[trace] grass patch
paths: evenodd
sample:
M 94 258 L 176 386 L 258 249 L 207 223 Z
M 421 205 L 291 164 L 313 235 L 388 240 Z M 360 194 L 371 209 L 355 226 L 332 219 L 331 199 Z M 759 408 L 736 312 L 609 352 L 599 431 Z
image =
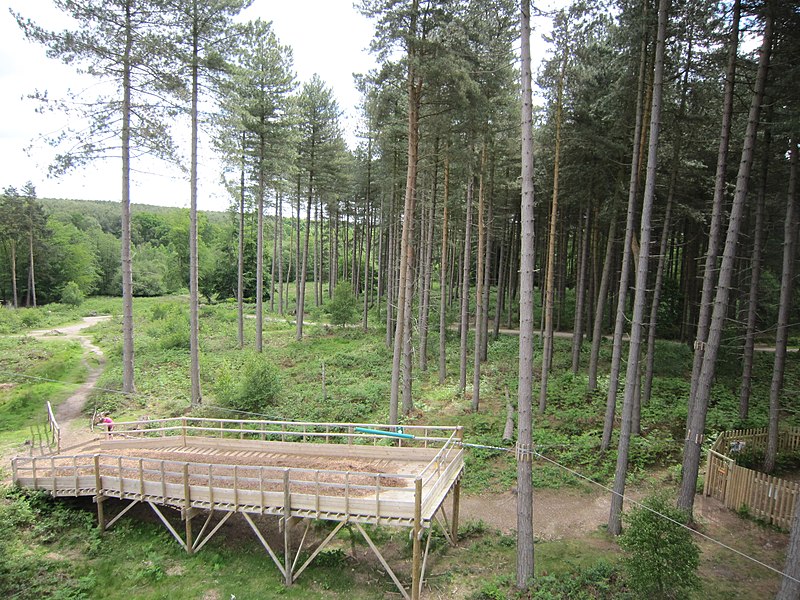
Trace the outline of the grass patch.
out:
M 2 337 L 0 341 L 0 370 L 4 384 L 0 385 L 0 447 L 15 445 L 30 437 L 30 427 L 42 424 L 46 418 L 45 405 L 49 400 L 55 407 L 75 390 L 75 385 L 83 381 L 88 373 L 82 359 L 83 351 L 79 343 L 66 340 L 42 340 L 29 337 Z

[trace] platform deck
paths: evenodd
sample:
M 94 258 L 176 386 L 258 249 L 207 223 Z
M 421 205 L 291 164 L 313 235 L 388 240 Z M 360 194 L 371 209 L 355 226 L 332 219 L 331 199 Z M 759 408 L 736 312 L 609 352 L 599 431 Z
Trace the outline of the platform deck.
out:
M 148 428 L 134 429 L 135 424 L 118 424 L 111 438 L 102 438 L 43 457 L 17 457 L 12 464 L 15 483 L 24 487 L 48 491 L 54 496 L 101 496 L 144 501 L 181 509 L 192 508 L 283 515 L 288 491 L 292 516 L 385 525 L 413 526 L 415 514 L 415 479 L 421 479 L 421 526 L 426 527 L 463 470 L 463 454 L 457 428 L 437 429 L 425 427 L 425 435 L 399 446 L 388 445 L 388 438 L 351 433 L 358 424 L 307 424 L 281 423 L 278 431 L 275 422 L 222 421 L 176 419 L 138 423 Z

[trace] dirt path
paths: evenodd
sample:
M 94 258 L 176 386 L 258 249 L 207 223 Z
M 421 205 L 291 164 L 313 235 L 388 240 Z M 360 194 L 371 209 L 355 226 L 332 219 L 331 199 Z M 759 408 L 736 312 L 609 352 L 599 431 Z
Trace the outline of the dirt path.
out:
M 111 318 L 110 316 L 98 316 L 96 317 L 84 317 L 82 322 L 69 326 L 52 329 L 31 331 L 28 335 L 41 339 L 66 339 L 79 341 L 85 351 L 83 361 L 89 371 L 86 381 L 78 387 L 72 395 L 57 406 L 55 415 L 62 431 L 61 447 L 67 447 L 92 438 L 91 433 L 80 417 L 89 394 L 95 386 L 98 379 L 104 368 L 105 358 L 101 349 L 92 343 L 89 337 L 79 332 Z M 96 365 L 92 365 L 86 358 L 90 355 L 96 357 Z
M 582 538 L 607 522 L 610 508 L 610 494 L 603 491 L 583 488 L 562 488 L 557 490 L 551 489 L 535 489 L 534 494 L 534 534 L 537 539 L 547 541 Z M 511 492 L 504 492 L 493 494 L 486 494 L 462 496 L 460 512 L 462 522 L 472 520 L 481 520 L 490 527 L 508 533 L 516 529 L 516 494 Z M 635 500 L 639 500 L 644 495 L 639 491 L 634 489 L 628 493 Z

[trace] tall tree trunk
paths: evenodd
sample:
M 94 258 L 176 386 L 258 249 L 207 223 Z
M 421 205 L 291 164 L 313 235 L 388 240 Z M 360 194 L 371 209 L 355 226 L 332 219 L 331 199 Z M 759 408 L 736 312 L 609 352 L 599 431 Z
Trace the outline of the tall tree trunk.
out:
M 712 212 L 699 310 L 694 347 L 693 366 L 687 418 L 687 427 L 689 427 L 689 418 L 692 413 L 692 405 L 704 358 L 705 346 L 707 341 L 712 308 L 712 300 L 717 279 L 717 265 L 723 222 L 723 209 L 726 181 L 727 161 L 732 120 L 737 53 L 739 36 L 740 4 L 739 0 L 735 0 L 733 8 L 732 21 L 728 50 L 728 61 L 724 93 L 722 121 L 716 173 L 714 194 L 712 202 Z
M 415 256 L 411 247 L 408 256 L 407 275 L 405 281 L 405 295 L 404 299 L 405 307 L 403 312 L 405 320 L 403 331 L 403 368 L 402 381 L 403 385 L 402 396 L 402 407 L 404 415 L 409 415 L 413 409 L 412 384 L 413 355 L 412 336 L 412 307 L 414 291 L 414 283 L 415 279 L 412 275 L 414 268 Z M 409 239 L 414 240 L 413 221 L 409 229 Z
M 240 181 L 240 188 L 238 218 L 238 245 L 237 268 L 237 332 L 238 348 L 243 350 L 244 344 L 244 310 L 243 306 L 244 288 L 244 221 L 245 199 L 245 148 L 246 134 L 243 130 L 242 135 L 242 149 Z
M 658 260 L 649 320 L 647 335 L 646 361 L 644 382 L 640 401 L 647 406 L 651 397 L 652 384 L 654 373 L 655 345 L 660 297 L 663 285 L 663 279 L 666 260 L 666 248 L 670 229 L 675 182 L 677 175 L 677 168 L 672 174 L 660 240 Z
M 517 532 L 516 587 L 521 590 L 527 590 L 534 575 L 533 494 L 532 479 L 532 404 L 533 382 L 533 340 L 534 218 L 534 167 L 533 144 L 532 83 L 530 44 L 530 0 L 520 0 L 522 106 L 521 111 L 521 152 L 522 156 L 521 177 L 522 196 L 521 201 L 520 327 L 518 377 L 518 430 L 516 451 L 517 459 Z
M 396 324 L 394 337 L 392 370 L 390 392 L 389 420 L 391 425 L 398 424 L 398 412 L 401 357 L 403 353 L 405 340 L 407 279 L 409 278 L 409 264 L 413 259 L 413 245 L 412 230 L 416 197 L 419 137 L 419 115 L 422 91 L 422 81 L 417 72 L 416 62 L 418 59 L 415 40 L 419 8 L 419 0 L 413 0 L 410 12 L 407 85 L 408 105 L 408 155 L 402 231 L 400 247 L 400 265 Z
M 300 306 L 299 304 L 301 292 L 301 224 L 301 174 L 298 173 L 297 187 L 296 192 L 296 228 L 295 251 L 295 312 L 296 322 L 300 317 Z
M 277 204 L 278 223 L 277 234 L 277 241 L 278 247 L 277 251 L 278 273 L 279 314 L 282 316 L 284 312 L 283 274 L 283 235 L 284 223 L 282 213 L 283 199 L 280 191 L 278 191 L 276 200 Z
M 18 294 L 17 285 L 16 262 L 16 240 L 12 239 L 10 242 L 10 254 L 12 287 L 13 307 L 18 309 Z
M 370 295 L 372 289 L 371 264 L 371 252 L 373 243 L 373 229 L 372 225 L 373 219 L 372 214 L 374 211 L 371 200 L 371 193 L 372 179 L 371 175 L 372 157 L 372 135 L 370 134 L 368 141 L 367 164 L 367 182 L 365 204 L 367 229 L 366 240 L 366 252 L 364 268 L 364 292 L 362 322 L 362 327 L 365 332 L 368 330 L 368 314 Z
M 384 225 L 386 221 L 384 201 L 382 197 L 379 218 L 376 224 L 378 227 L 378 245 L 377 268 L 377 291 L 376 295 L 377 315 L 378 322 L 380 322 L 381 316 L 381 300 L 384 293 L 386 274 L 388 271 L 388 264 L 384 268 L 384 257 L 385 253 L 384 236 Z
M 473 380 L 471 410 L 477 413 L 480 403 L 480 359 L 482 342 L 483 316 L 484 306 L 483 285 L 484 248 L 486 243 L 485 226 L 485 177 L 486 155 L 486 146 L 485 141 L 482 148 L 478 200 L 478 241 L 476 261 L 476 292 L 475 315 L 474 337 Z
M 520 261 L 521 228 L 520 213 L 518 212 L 514 217 L 512 224 L 509 243 L 510 253 L 508 275 L 507 316 L 506 327 L 510 329 L 514 322 L 514 310 L 518 292 L 519 280 L 517 267 Z
M 765 126 L 760 183 L 757 200 L 753 239 L 753 246 L 750 263 L 750 280 L 747 307 L 745 339 L 743 351 L 742 365 L 743 365 L 739 404 L 739 420 L 744 420 L 748 417 L 755 343 L 758 297 L 761 270 L 765 204 L 771 141 L 771 129 Z M 765 120 L 768 124 L 771 120 L 768 114 Z
M 615 206 L 611 215 L 603 268 L 598 289 L 592 337 L 592 343 L 588 373 L 588 391 L 594 391 L 597 387 L 597 374 L 600 346 L 602 339 L 602 328 L 606 302 L 610 285 L 614 241 L 617 221 Z
M 467 368 L 467 352 L 469 325 L 469 300 L 471 252 L 472 209 L 474 189 L 474 181 L 471 173 L 468 177 L 467 197 L 466 201 L 464 251 L 461 257 L 462 265 L 460 326 L 460 355 L 459 394 L 463 394 L 466 388 Z
M 123 302 L 123 393 L 130 394 L 135 392 L 134 377 L 133 306 L 132 258 L 131 253 L 130 188 L 130 134 L 131 100 L 131 56 L 132 46 L 131 3 L 125 3 L 125 49 L 123 57 L 123 96 L 121 141 L 122 163 L 121 242 L 121 267 Z M 30 273 L 32 274 L 33 264 L 31 251 Z
M 278 238 L 279 221 L 278 214 L 278 193 L 276 188 L 276 199 L 274 212 L 273 245 L 271 260 L 270 294 L 270 311 L 274 313 L 275 307 L 275 292 L 277 260 Z
M 29 305 L 35 308 L 37 306 L 36 289 L 35 269 L 34 250 L 34 228 L 32 220 L 29 223 L 28 239 L 29 253 L 28 251 L 29 259 L 29 290 L 31 301 Z
M 313 248 L 313 279 L 315 307 L 321 306 L 321 291 L 320 287 L 321 279 L 321 266 L 320 262 L 321 258 L 319 249 L 320 233 L 320 228 L 319 199 L 314 204 L 314 226 L 315 236 Z
M 793 281 L 797 239 L 796 183 L 798 156 L 797 140 L 793 137 L 790 141 L 790 170 L 784 231 L 784 244 L 779 307 L 776 334 L 774 366 L 770 389 L 768 434 L 764 468 L 765 472 L 770 473 L 774 472 L 778 449 L 780 402 L 783 385 L 787 350 L 787 342 L 792 302 Z
M 497 340 L 499 336 L 501 318 L 505 305 L 505 298 L 507 287 L 507 277 L 506 272 L 508 268 L 507 251 L 507 225 L 506 225 L 499 244 L 500 248 L 499 264 L 498 269 L 498 280 L 497 293 L 493 326 L 493 340 Z
M 427 371 L 428 353 L 428 341 L 431 287 L 433 254 L 433 246 L 437 198 L 436 194 L 437 190 L 436 179 L 438 175 L 434 169 L 433 197 L 425 232 L 426 240 L 424 245 L 425 251 L 424 261 L 421 267 L 423 271 L 419 321 L 419 367 L 421 371 Z
M 489 310 L 490 288 L 492 268 L 492 246 L 493 242 L 491 234 L 491 224 L 493 220 L 493 207 L 490 198 L 488 205 L 485 251 L 485 255 L 483 267 L 483 282 L 482 291 L 483 297 L 482 324 L 480 352 L 480 362 L 486 362 L 488 355 L 488 324 Z
M 307 276 L 311 223 L 311 211 L 313 199 L 314 181 L 314 172 L 313 169 L 309 172 L 309 179 L 307 200 L 306 207 L 306 223 L 302 259 L 298 273 L 300 282 L 299 287 L 299 294 L 297 302 L 296 329 L 296 340 L 302 340 L 305 309 L 305 296 Z
M 781 581 L 781 585 L 775 600 L 797 600 L 800 596 L 800 494 L 796 494 L 791 531 L 788 547 L 786 553 L 786 560 L 784 570 L 785 575 Z
M 657 268 L 652 297 L 647 335 L 647 346 L 644 382 L 639 399 L 641 403 L 648 404 L 651 396 L 652 383 L 654 372 L 655 345 L 659 306 L 662 289 L 668 242 L 671 228 L 672 209 L 679 171 L 682 147 L 683 125 L 689 89 L 688 80 L 693 65 L 694 22 L 690 22 L 687 34 L 687 50 L 686 63 L 683 70 L 683 76 L 673 150 L 671 171 L 659 248 Z
M 263 221 L 264 213 L 264 198 L 266 191 L 264 167 L 266 156 L 266 141 L 263 133 L 259 145 L 259 161 L 257 213 L 257 241 L 256 264 L 256 323 L 255 346 L 257 352 L 262 352 L 263 348 L 263 278 L 264 242 L 263 235 L 264 225 Z
M 658 27 L 655 60 L 646 181 L 642 205 L 639 256 L 636 272 L 633 314 L 632 318 L 622 416 L 615 474 L 608 528 L 609 533 L 618 536 L 621 532 L 621 516 L 627 472 L 629 449 L 639 376 L 639 362 L 645 311 L 647 300 L 647 286 L 651 229 L 651 215 L 655 197 L 658 157 L 658 145 L 661 121 L 661 110 L 664 69 L 664 59 L 669 0 L 660 0 L 658 10 Z
M 289 308 L 290 284 L 292 277 L 292 265 L 295 264 L 295 279 L 297 279 L 297 268 L 296 264 L 297 258 L 294 257 L 295 251 L 294 252 L 295 245 L 293 241 L 295 233 L 295 229 L 292 217 L 294 212 L 294 208 L 290 200 L 289 204 L 290 210 L 289 218 L 290 222 L 289 255 L 289 259 L 287 267 L 285 299 L 285 311 L 290 313 Z
M 373 214 L 374 209 L 369 202 L 366 206 L 366 222 L 365 226 L 366 230 L 365 239 L 365 255 L 363 269 L 363 295 L 362 318 L 362 329 L 366 332 L 368 329 L 368 312 L 370 304 L 372 289 L 371 257 L 374 233 L 373 230 Z
M 580 355 L 583 342 L 584 330 L 584 321 L 587 271 L 588 271 L 589 254 L 588 250 L 590 239 L 590 207 L 586 206 L 584 218 L 581 221 L 583 225 L 582 239 L 580 245 L 580 254 L 578 272 L 576 283 L 576 305 L 573 331 L 572 350 L 572 369 L 573 373 L 577 374 L 580 366 Z
M 622 341 L 626 322 L 625 311 L 631 258 L 631 244 L 635 227 L 636 203 L 639 185 L 640 166 L 643 141 L 645 104 L 643 100 L 645 76 L 645 69 L 647 61 L 647 18 L 648 2 L 643 4 L 643 25 L 636 113 L 627 209 L 625 237 L 622 248 L 622 262 L 619 281 L 612 351 L 612 362 L 601 446 L 601 451 L 606 452 L 610 445 L 616 409 L 616 398 L 618 390 L 622 351 Z
M 689 425 L 685 437 L 681 485 L 678 498 L 678 507 L 692 513 L 708 404 L 724 324 L 728 310 L 728 303 L 741 219 L 747 194 L 762 101 L 766 84 L 772 42 L 773 18 L 771 7 L 768 5 L 755 89 L 750 107 L 741 160 L 737 176 L 736 188 L 730 213 L 729 222 L 713 310 L 701 368 L 695 388 L 695 396 L 690 399 Z
M 440 294 L 439 317 L 439 385 L 444 384 L 446 377 L 446 357 L 447 325 L 447 301 L 446 284 L 448 257 L 448 229 L 449 179 L 450 175 L 449 156 L 449 146 L 445 152 L 444 165 L 443 213 L 442 218 L 442 240 L 440 258 L 440 267 L 439 280 Z
M 191 104 L 191 156 L 190 179 L 191 194 L 190 199 L 190 224 L 189 243 L 190 265 L 190 354 L 191 403 L 194 408 L 203 401 L 200 386 L 199 355 L 199 319 L 197 213 L 198 174 L 199 84 L 200 45 L 198 35 L 198 26 L 193 26 L 191 75 L 192 79 Z M 198 20 L 197 0 L 193 4 L 193 19 Z
M 394 215 L 394 206 L 392 203 L 388 228 L 387 243 L 388 247 L 387 251 L 388 257 L 386 273 L 387 303 L 386 325 L 385 336 L 385 344 L 387 348 L 393 348 L 393 337 L 394 325 L 393 316 L 395 308 L 395 299 L 394 295 L 395 285 L 394 266 L 396 262 L 396 244 L 395 240 L 396 224 L 393 219 Z
M 492 271 L 492 240 L 491 231 L 493 220 L 493 206 L 492 199 L 494 192 L 494 160 L 493 160 L 490 174 L 489 187 L 486 203 L 486 218 L 483 269 L 483 273 L 478 275 L 483 277 L 482 292 L 482 306 L 480 357 L 480 362 L 486 362 L 488 355 L 488 329 L 491 275 Z

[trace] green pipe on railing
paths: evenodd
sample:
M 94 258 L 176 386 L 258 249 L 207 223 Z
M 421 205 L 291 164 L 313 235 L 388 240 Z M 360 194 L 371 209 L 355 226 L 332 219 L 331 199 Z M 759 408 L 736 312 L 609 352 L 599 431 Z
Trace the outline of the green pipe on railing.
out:
M 415 435 L 400 432 L 396 432 L 366 428 L 362 427 L 355 427 L 354 431 L 361 433 L 373 434 L 374 435 L 380 435 L 405 439 L 415 439 Z

